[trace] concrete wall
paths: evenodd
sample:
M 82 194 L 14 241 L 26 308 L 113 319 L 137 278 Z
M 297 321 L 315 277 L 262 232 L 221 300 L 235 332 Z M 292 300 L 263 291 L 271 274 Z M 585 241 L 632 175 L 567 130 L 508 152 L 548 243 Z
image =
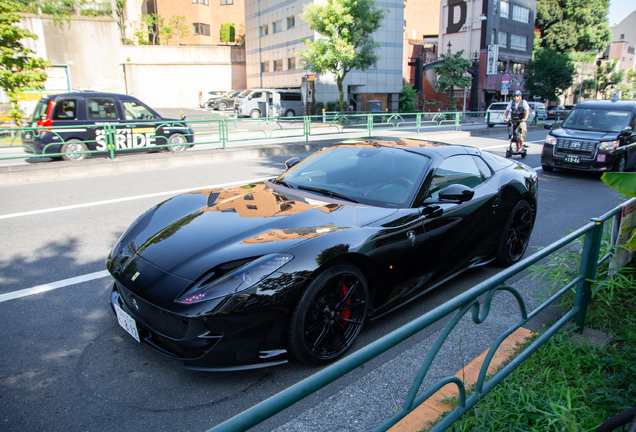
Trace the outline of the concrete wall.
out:
M 121 45 L 119 28 L 113 18 L 72 17 L 70 28 L 66 23 L 61 27 L 53 24 L 50 20 L 24 14 L 21 25 L 39 36 L 37 41 L 26 40 L 25 45 L 35 50 L 37 56 L 45 58 L 54 64 L 69 65 L 71 88 L 90 89 L 107 92 L 130 93 L 153 107 L 161 108 L 198 106 L 199 91 L 246 89 L 245 51 L 243 46 L 137 46 Z

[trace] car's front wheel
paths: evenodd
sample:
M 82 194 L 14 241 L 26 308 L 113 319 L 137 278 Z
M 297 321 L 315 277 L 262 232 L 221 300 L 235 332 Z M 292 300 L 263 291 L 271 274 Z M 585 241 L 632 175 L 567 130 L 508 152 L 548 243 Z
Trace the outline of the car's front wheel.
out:
M 85 159 L 88 157 L 88 153 L 80 153 L 88 151 L 87 146 L 81 141 L 77 139 L 68 139 L 61 147 L 60 153 L 66 153 L 61 156 L 61 159 L 68 161 L 77 161 Z
M 170 145 L 167 150 L 174 153 L 179 152 L 184 152 L 187 148 L 187 140 L 185 136 L 179 133 L 171 134 L 168 139 L 168 143 Z
M 224 102 L 219 102 L 217 106 L 217 108 L 219 111 L 223 111 L 227 109 L 227 104 Z
M 545 172 L 551 172 L 553 171 L 553 167 L 548 165 L 542 165 L 542 170 Z
M 498 247 L 496 255 L 498 264 L 505 266 L 509 266 L 519 261 L 523 256 L 527 248 L 533 225 L 532 210 L 528 202 L 524 200 L 520 200 L 514 207 L 504 228 Z
M 297 360 L 311 364 L 325 364 L 335 360 L 353 345 L 361 330 L 366 318 L 368 307 L 368 292 L 366 280 L 361 271 L 353 265 L 342 263 L 330 267 L 322 271 L 313 281 L 302 295 L 291 316 L 288 337 L 288 350 Z
M 620 158 L 615 164 L 613 168 L 613 171 L 618 172 L 624 172 L 626 167 L 626 161 L 625 156 L 621 156 Z

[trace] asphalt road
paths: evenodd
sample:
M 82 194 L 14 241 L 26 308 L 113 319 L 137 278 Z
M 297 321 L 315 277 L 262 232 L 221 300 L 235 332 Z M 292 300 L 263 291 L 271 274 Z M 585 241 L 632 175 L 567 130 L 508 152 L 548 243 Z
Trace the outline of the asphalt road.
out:
M 0 186 L 0 318 L 2 341 L 0 356 L 0 429 L 10 431 L 138 431 L 153 430 L 204 431 L 299 381 L 318 370 L 294 362 L 271 369 L 221 374 L 190 371 L 137 343 L 119 327 L 108 305 L 110 280 L 104 271 L 104 258 L 125 228 L 149 207 L 182 190 L 268 178 L 280 172 L 291 154 L 211 164 L 9 186 Z M 257 427 L 255 430 L 285 430 L 364 431 L 372 429 L 392 414 L 401 401 L 420 363 L 444 322 L 440 322 Z M 618 195 L 594 175 L 562 172 L 540 173 L 539 209 L 529 251 L 545 246 L 618 205 Z M 450 335 L 430 377 L 454 374 L 465 363 L 486 349 L 501 331 L 519 319 L 516 302 L 504 295 L 498 296 L 486 323 L 478 326 L 467 319 Z M 436 291 L 365 327 L 355 348 L 363 347 L 497 272 L 497 266 L 486 266 L 468 272 Z M 502 155 L 506 149 L 505 129 L 500 127 L 502 135 L 447 140 L 474 145 Z M 529 132 L 528 166 L 539 167 L 539 155 L 545 131 Z M 537 303 L 538 288 L 521 275 L 513 281 L 531 307 Z

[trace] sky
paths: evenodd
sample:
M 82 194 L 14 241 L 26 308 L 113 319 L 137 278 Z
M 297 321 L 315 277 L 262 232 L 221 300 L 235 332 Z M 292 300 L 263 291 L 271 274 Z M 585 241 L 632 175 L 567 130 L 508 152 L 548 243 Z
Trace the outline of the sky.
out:
M 610 0 L 609 13 L 608 17 L 610 27 L 620 22 L 629 15 L 636 9 L 636 2 L 633 0 Z

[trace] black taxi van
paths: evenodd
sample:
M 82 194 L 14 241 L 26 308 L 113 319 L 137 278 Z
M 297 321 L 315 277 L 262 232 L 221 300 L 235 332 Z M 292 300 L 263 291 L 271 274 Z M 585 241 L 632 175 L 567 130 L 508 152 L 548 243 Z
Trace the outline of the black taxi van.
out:
M 108 152 L 110 142 L 116 151 L 155 151 L 163 149 L 173 152 L 185 151 L 193 142 L 193 132 L 191 127 L 183 121 L 184 117 L 180 120 L 163 118 L 155 111 L 134 97 L 122 94 L 94 92 L 49 95 L 41 98 L 29 120 L 29 127 L 21 134 L 25 152 L 37 154 L 60 154 L 62 159 L 75 161 L 89 157 L 87 151 Z M 170 144 L 168 147 L 156 147 Z
M 591 100 L 578 103 L 565 119 L 559 128 L 554 128 L 553 124 L 547 124 L 543 127 L 550 130 L 543 146 L 541 157 L 541 163 L 543 171 L 551 171 L 555 168 L 582 171 L 623 171 L 636 165 L 636 102 L 630 101 Z

